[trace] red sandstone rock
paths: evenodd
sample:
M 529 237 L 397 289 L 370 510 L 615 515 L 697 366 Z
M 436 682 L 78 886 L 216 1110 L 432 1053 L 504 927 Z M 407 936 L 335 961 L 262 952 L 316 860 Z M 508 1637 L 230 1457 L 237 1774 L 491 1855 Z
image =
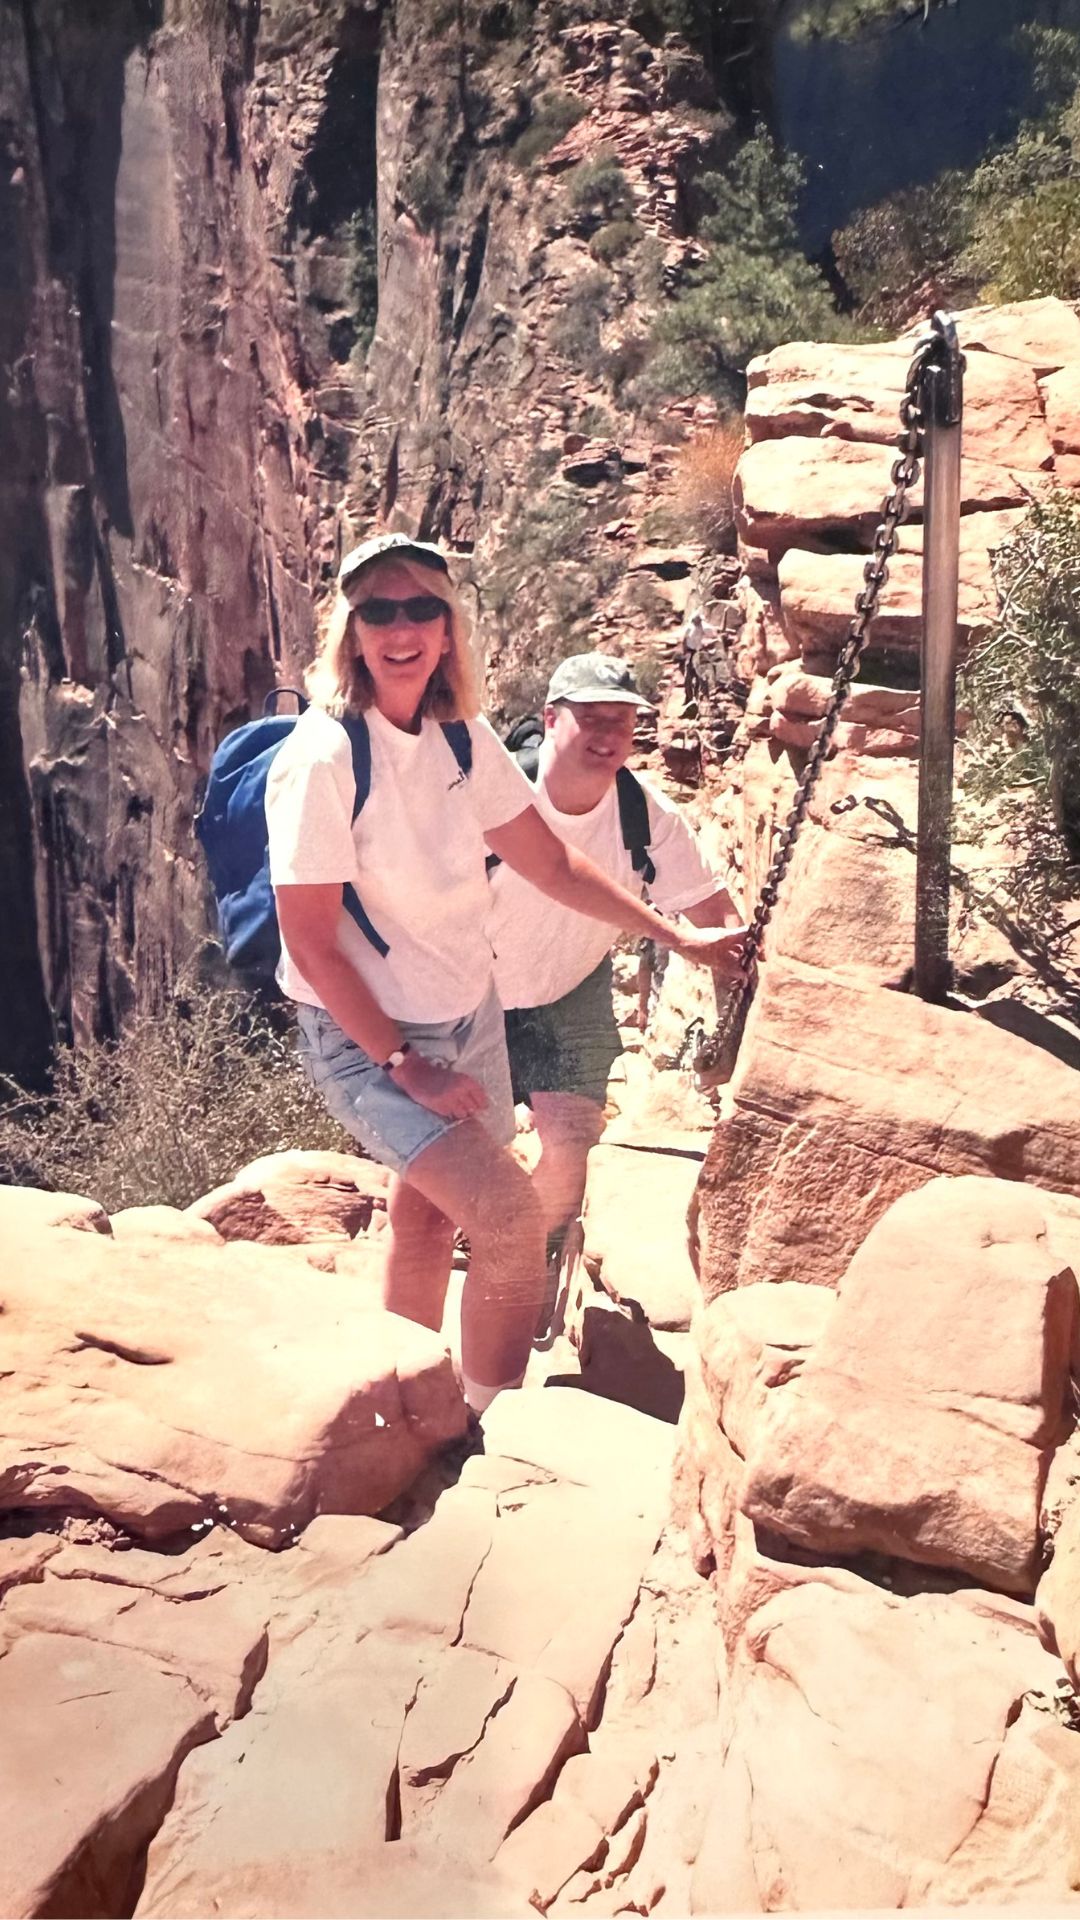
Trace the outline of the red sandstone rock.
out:
M 818 442 L 796 437 L 758 442 L 744 453 L 736 473 L 733 490 L 741 539 L 750 547 L 766 548 L 775 557 L 812 536 L 842 528 L 867 548 L 879 521 L 882 498 L 889 488 L 890 454 L 885 448 L 835 439 Z M 964 461 L 961 490 L 962 512 L 969 513 L 1023 504 L 1029 487 L 1012 469 L 971 459 Z M 921 510 L 922 479 L 909 495 L 915 510 Z
M 125 1557 L 72 1548 L 54 1556 L 37 1582 L 9 1590 L 0 1618 L 0 1893 L 4 1914 L 117 1912 L 131 1906 L 141 1851 L 164 1817 L 183 1757 L 246 1711 L 266 1658 L 266 1632 L 258 1601 L 238 1591 L 161 1595 L 151 1585 L 162 1563 L 137 1571 Z
M 696 1297 L 696 1284 L 687 1246 L 686 1220 L 699 1169 L 699 1159 L 674 1153 L 653 1152 L 602 1143 L 590 1152 L 584 1214 L 584 1257 L 587 1268 L 616 1302 L 635 1303 L 651 1327 L 670 1330 L 686 1330 Z
M 751 441 L 793 435 L 893 444 L 899 429 L 898 409 L 911 353 L 907 344 L 842 349 L 832 345 L 796 343 L 750 363 L 747 423 Z M 964 449 L 970 458 L 986 463 L 1031 471 L 1051 466 L 1053 454 L 1033 369 L 1015 357 L 975 351 L 968 356 L 964 392 Z M 968 316 L 960 316 L 962 330 Z
M 863 589 L 865 556 L 858 554 L 821 554 L 790 546 L 777 564 L 782 614 L 788 634 L 805 655 L 831 655 L 839 648 L 851 623 L 856 593 Z M 922 562 L 920 554 L 900 551 L 890 563 L 888 579 L 873 630 L 874 644 L 917 649 L 922 625 Z M 958 619 L 963 638 L 996 619 L 997 601 L 987 548 L 974 540 L 961 546 Z M 972 514 L 965 519 L 994 522 L 995 531 L 1004 514 Z
M 1053 1557 L 1038 1586 L 1036 1598 L 1041 1632 L 1046 1644 L 1060 1655 L 1074 1685 L 1080 1685 L 1080 1500 L 1075 1500 L 1066 1513 L 1053 1539 Z M 1080 1266 L 1080 1234 L 1078 1234 L 1078 1266 Z
M 369 1228 L 374 1210 L 384 1209 L 388 1175 L 383 1167 L 354 1155 L 323 1152 L 292 1151 L 263 1157 L 241 1170 L 229 1183 L 197 1201 L 187 1211 L 193 1218 L 209 1221 L 223 1238 L 287 1244 L 334 1238 L 348 1239 Z
M 1074 364 L 1063 366 L 1040 383 L 1042 397 L 1046 412 L 1047 424 L 1056 454 L 1077 455 L 1080 451 L 1080 366 Z
M 250 1537 L 275 1546 L 318 1512 L 376 1512 L 413 1479 L 428 1456 L 464 1429 L 465 1410 L 439 1338 L 411 1323 L 362 1308 L 349 1276 L 317 1275 L 280 1249 L 117 1243 L 96 1234 L 51 1230 L 8 1237 L 4 1290 L 5 1372 L 0 1383 L 0 1430 L 3 1434 L 0 1506 L 98 1513 L 140 1535 L 154 1539 L 218 1516 L 222 1509 Z
M 1054 1666 L 1027 1631 L 974 1613 L 946 1595 L 894 1601 L 861 1582 L 859 1592 L 837 1592 L 813 1583 L 779 1595 L 753 1617 L 726 1711 L 732 1733 L 694 1877 L 691 1912 L 898 1907 L 911 1901 L 974 1835 L 984 1815 L 998 1755 L 1025 1692 L 1053 1685 Z M 1059 1875 L 1063 1847 L 1055 1846 Z
M 148 1205 L 123 1209 L 109 1216 L 113 1235 L 117 1240 L 150 1239 L 169 1241 L 187 1241 L 194 1244 L 221 1245 L 224 1239 L 211 1222 L 181 1209 L 163 1205 Z
M 969 353 L 979 349 L 1030 365 L 1039 377 L 1080 360 L 1080 318 L 1072 304 L 1049 297 L 971 310 L 958 317 L 962 330 L 964 350 Z
M 834 1297 L 824 1290 L 783 1282 L 736 1289 L 698 1310 L 693 1325 L 694 1358 L 687 1366 L 687 1395 L 680 1420 L 673 1489 L 673 1513 L 680 1526 L 688 1528 L 698 1565 L 715 1565 L 724 1610 L 728 1603 L 729 1575 L 745 1478 L 745 1461 L 757 1427 L 773 1397 L 798 1377 L 807 1355 L 824 1330 L 834 1307 Z
M 1077 1332 L 1076 1274 L 1049 1250 L 1047 1213 L 1036 1192 L 994 1180 L 938 1180 L 898 1201 L 873 1229 L 840 1283 L 839 1300 L 796 1380 L 754 1430 L 741 1504 L 749 1519 L 806 1549 L 849 1556 L 867 1549 L 966 1572 L 986 1584 L 1028 1594 L 1034 1589 L 1040 1500 L 1048 1452 L 1065 1436 L 1065 1386 Z
M 895 1199 L 940 1173 L 983 1173 L 1075 1193 L 1080 1189 L 1080 1130 L 1073 1070 L 1042 1050 L 975 1019 L 857 979 L 775 960 L 763 972 L 757 1002 L 744 1036 L 730 1117 L 720 1123 L 702 1171 L 699 1193 L 700 1278 L 705 1298 L 757 1279 L 795 1279 L 833 1286 L 868 1232 Z
M 112 1231 L 108 1215 L 98 1202 L 83 1196 L 51 1192 L 25 1187 L 0 1187 L 0 1229 L 5 1240 L 53 1228 L 69 1228 L 110 1237 Z

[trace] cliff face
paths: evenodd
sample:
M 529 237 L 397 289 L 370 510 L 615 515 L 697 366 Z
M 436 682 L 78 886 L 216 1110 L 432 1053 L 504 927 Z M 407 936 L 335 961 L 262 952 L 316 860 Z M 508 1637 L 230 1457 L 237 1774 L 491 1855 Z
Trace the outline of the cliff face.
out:
M 681 42 L 656 49 L 626 28 L 600 25 L 555 30 L 545 11 L 414 4 L 258 4 L 258 0 L 48 0 L 0 15 L 0 229 L 13 269 L 2 309 L 0 667 L 4 735 L 0 787 L 0 904 L 12 933 L 0 962 L 0 1067 L 33 1078 L 42 1072 L 53 1025 L 111 1033 L 132 1004 L 153 1005 L 207 928 L 205 891 L 190 832 L 198 782 L 220 733 L 301 671 L 341 544 L 376 519 L 449 540 L 464 555 L 487 648 L 515 698 L 533 690 L 510 674 L 578 633 L 583 645 L 616 619 L 640 637 L 678 616 L 680 593 L 627 593 L 636 526 L 669 465 L 670 422 L 645 436 L 611 408 L 610 356 L 632 353 L 643 284 L 686 259 L 686 182 L 720 126 L 703 68 Z M 587 250 L 599 220 L 567 199 L 566 171 L 598 148 L 622 165 L 635 232 L 633 256 L 600 269 Z M 515 164 L 510 148 L 553 87 L 584 117 L 531 166 Z M 378 326 L 364 358 L 364 275 L 378 266 Z M 557 323 L 570 304 L 590 341 L 595 375 Z
M 257 5 L 200 26 L 133 1 L 88 9 L 57 2 L 0 16 L 3 233 L 14 269 L 3 311 L 5 469 L 0 484 L 0 646 L 4 723 L 0 902 L 16 937 L 5 947 L 0 1061 L 22 1073 L 40 1069 L 52 1010 L 76 1029 L 112 1030 L 132 1002 L 153 1003 L 204 925 L 203 889 L 189 835 L 197 778 L 222 727 L 255 708 L 274 679 L 293 680 L 312 639 L 311 575 L 319 560 L 319 513 L 334 494 L 320 461 L 326 446 L 311 405 L 318 364 L 303 323 L 318 310 L 284 243 L 304 227 L 295 197 L 299 158 L 310 149 L 338 49 L 329 8 L 297 25 L 302 57 L 283 41 L 258 47 Z

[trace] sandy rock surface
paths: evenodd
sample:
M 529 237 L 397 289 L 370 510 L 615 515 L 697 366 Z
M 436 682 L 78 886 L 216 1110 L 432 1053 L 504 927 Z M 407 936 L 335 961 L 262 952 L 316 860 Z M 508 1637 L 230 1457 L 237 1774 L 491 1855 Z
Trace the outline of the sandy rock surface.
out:
M 376 1512 L 410 1483 L 431 1453 L 464 1430 L 465 1412 L 444 1347 L 427 1330 L 374 1309 L 352 1276 L 316 1272 L 300 1250 L 229 1247 L 121 1239 L 54 1226 L 38 1231 L 13 1226 L 5 1238 L 4 1372 L 0 1382 L 0 1510 L 39 1509 L 99 1515 L 142 1539 L 162 1539 L 225 1515 L 251 1538 L 276 1547 L 321 1512 Z

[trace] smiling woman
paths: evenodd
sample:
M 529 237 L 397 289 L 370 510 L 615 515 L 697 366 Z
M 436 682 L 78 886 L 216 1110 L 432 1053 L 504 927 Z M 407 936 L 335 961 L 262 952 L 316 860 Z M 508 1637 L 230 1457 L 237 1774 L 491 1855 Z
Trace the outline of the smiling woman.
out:
M 489 849 L 564 906 L 719 964 L 724 957 L 714 937 L 678 930 L 564 844 L 532 808 L 533 790 L 479 712 L 468 625 L 440 549 L 399 534 L 371 538 L 343 561 L 336 604 L 308 684 L 313 700 L 273 759 L 266 799 L 271 871 L 281 936 L 280 984 L 298 1004 L 301 1050 L 310 1076 L 334 1116 L 393 1174 L 384 1297 L 389 1309 L 437 1329 L 441 1323 L 456 1226 L 469 1236 L 470 1268 L 462 1304 L 462 1358 L 466 1396 L 476 1412 L 522 1377 L 544 1290 L 544 1231 L 541 1205 L 526 1174 L 505 1149 L 515 1129 L 503 1013 L 494 988 L 485 857 Z

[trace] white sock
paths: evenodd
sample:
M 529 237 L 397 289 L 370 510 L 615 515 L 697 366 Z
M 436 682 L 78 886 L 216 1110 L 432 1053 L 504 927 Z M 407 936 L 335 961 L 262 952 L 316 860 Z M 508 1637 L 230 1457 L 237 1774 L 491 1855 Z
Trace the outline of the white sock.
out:
M 483 1414 L 497 1395 L 504 1391 L 517 1389 L 521 1387 L 524 1375 L 520 1375 L 509 1381 L 491 1386 L 472 1381 L 464 1372 L 462 1378 L 462 1387 L 465 1401 L 477 1417 Z

